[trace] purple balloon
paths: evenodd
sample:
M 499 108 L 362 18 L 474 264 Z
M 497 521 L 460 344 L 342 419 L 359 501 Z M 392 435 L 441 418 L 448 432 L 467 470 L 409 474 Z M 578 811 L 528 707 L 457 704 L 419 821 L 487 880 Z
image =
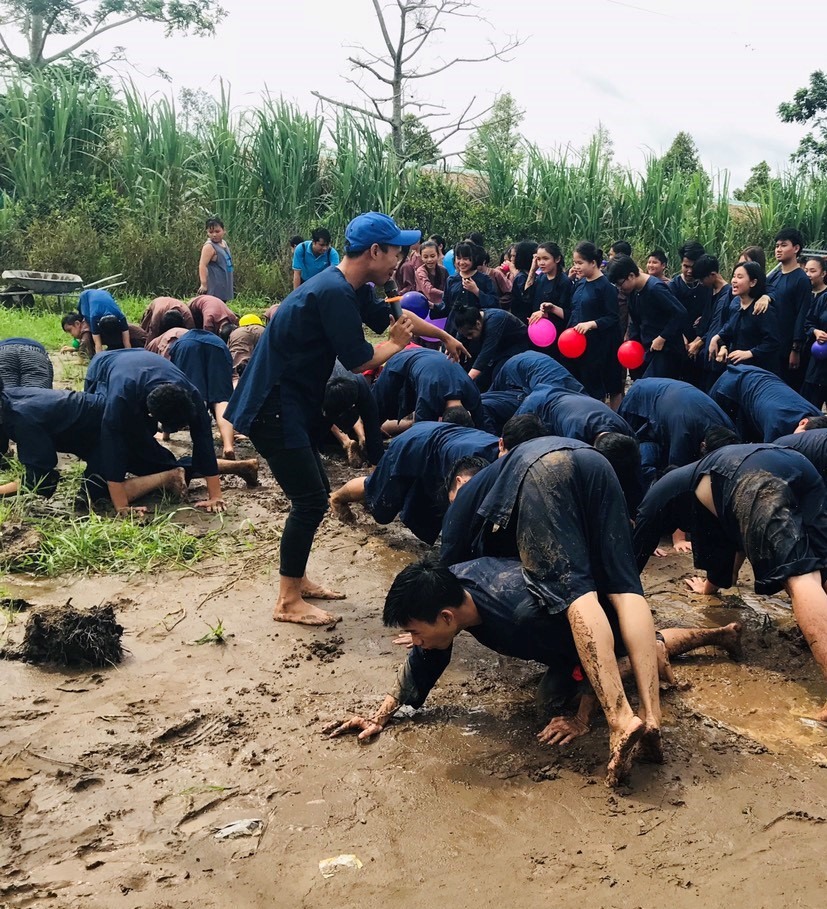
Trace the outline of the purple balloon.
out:
M 815 359 L 820 360 L 827 359 L 827 342 L 816 342 L 812 345 L 811 352 L 812 355 Z
M 447 318 L 432 319 L 429 317 L 424 320 L 427 322 L 434 325 L 435 328 L 442 330 L 444 330 Z M 433 337 L 423 337 L 422 340 L 433 342 L 437 342 L 441 339 Z
M 427 298 L 421 293 L 417 291 L 409 291 L 402 296 L 400 302 L 402 308 L 406 309 L 421 318 L 425 318 L 429 312 L 429 306 Z

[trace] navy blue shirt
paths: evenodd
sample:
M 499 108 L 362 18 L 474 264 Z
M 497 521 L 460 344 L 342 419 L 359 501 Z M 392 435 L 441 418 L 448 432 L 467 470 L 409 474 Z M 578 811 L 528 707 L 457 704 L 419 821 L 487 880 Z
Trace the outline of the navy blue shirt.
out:
M 584 389 L 581 383 L 563 366 L 547 355 L 534 351 L 528 351 L 511 358 L 502 366 L 491 388 L 496 391 L 516 389 L 528 394 L 536 388 L 542 385 L 583 393 Z
M 683 329 L 683 333 L 689 342 L 694 340 L 698 334 L 695 324 L 702 317 L 712 295 L 712 290 L 700 282 L 696 282 L 691 286 L 687 284 L 682 275 L 676 275 L 669 281 L 668 288 L 684 307 L 687 314 Z
M 587 336 L 588 341 L 592 344 L 593 338 L 606 336 L 615 341 L 619 324 L 618 301 L 618 291 L 603 274 L 591 281 L 583 280 L 578 282 L 574 290 L 572 312 L 569 322 L 569 327 L 580 323 L 593 321 L 597 322 L 597 328 L 589 332 Z
M 98 447 L 105 404 L 104 398 L 98 395 L 71 391 L 25 387 L 27 388 L 7 388 L 0 396 L 1 428 L 17 445 L 17 456 L 26 471 L 26 485 L 33 489 L 57 467 L 59 452 L 71 453 L 87 461 L 94 461 L 95 452 Z
M 447 280 L 442 302 L 433 307 L 430 314 L 432 319 L 437 318 L 447 317 L 445 329 L 448 333 L 453 333 L 454 327 L 454 313 L 460 306 L 469 305 L 475 305 L 483 309 L 490 308 L 499 308 L 499 294 L 491 278 L 481 272 L 477 271 L 470 277 L 480 291 L 478 296 L 463 288 L 463 280 L 460 274 L 451 274 Z
M 348 370 L 372 360 L 375 350 L 366 340 L 361 326 L 363 322 L 379 334 L 388 328 L 390 317 L 388 305 L 376 300 L 372 288 L 366 285 L 357 291 L 349 284 L 340 268 L 331 267 L 304 283 L 283 301 L 267 326 L 231 398 L 225 417 L 239 432 L 247 434 L 275 385 L 280 385 L 281 408 L 285 447 L 291 449 L 309 447 L 324 423 L 322 411 L 326 383 L 332 372 L 337 357 Z
M 503 363 L 511 357 L 528 350 L 530 344 L 526 326 L 512 313 L 501 310 L 488 309 L 482 311 L 483 321 L 479 350 L 474 360 L 472 368 L 485 372 L 494 377 Z
M 723 325 L 719 332 L 721 346 L 725 346 L 730 353 L 736 350 L 751 351 L 753 355 L 750 365 L 775 372 L 779 369 L 779 330 L 776 310 L 772 305 L 761 315 L 754 313 L 754 300 L 745 308 L 739 304 L 727 323 Z
M 536 277 L 535 281 L 526 291 L 527 274 L 521 272 L 515 279 L 512 289 L 512 313 L 526 323 L 529 316 L 540 309 L 543 303 L 551 303 L 562 308 L 565 316 L 561 319 L 554 315 L 550 316 L 559 334 L 568 324 L 571 315 L 574 285 L 566 274 L 558 271 L 557 275 L 551 280 L 544 274 Z
M 779 346 L 782 357 L 786 358 L 791 348 L 793 340 L 802 341 L 804 337 L 804 323 L 812 298 L 812 285 L 805 271 L 800 266 L 784 275 L 780 267 L 767 276 L 767 292 L 774 304 L 777 312 Z
M 812 296 L 812 300 L 805 319 L 804 325 L 805 343 L 811 345 L 815 340 L 813 333 L 815 329 L 827 332 L 827 290 L 823 290 L 820 294 Z M 810 356 L 804 380 L 815 385 L 827 385 L 827 360 Z
M 568 632 L 566 615 L 555 617 L 528 591 L 519 560 L 483 558 L 453 566 L 451 570 L 474 601 L 482 623 L 466 629 L 478 642 L 499 654 L 540 663 L 565 674 L 570 672 L 579 662 L 572 638 Z M 419 708 L 451 661 L 452 649 L 427 650 L 417 646 L 409 650 L 405 664 L 400 668 L 396 686 L 391 693 L 400 704 Z
M 226 343 L 210 331 L 195 329 L 187 332 L 170 348 L 170 359 L 187 377 L 198 390 L 206 403 L 211 404 L 229 401 L 233 391 L 232 379 L 233 369 L 232 357 Z
M 479 390 L 462 367 L 438 351 L 424 348 L 412 348 L 399 352 L 387 362 L 372 388 L 380 419 L 401 419 L 413 413 L 416 421 L 435 421 L 442 417 L 448 400 L 459 399 L 470 413 L 478 427 L 485 425 Z
M 803 417 L 821 415 L 821 411 L 790 388 L 776 375 L 760 368 L 742 365 L 728 367 L 710 390 L 710 395 L 735 421 L 742 438 L 758 441 L 769 442 L 793 431 Z
M 633 430 L 625 420 L 603 403 L 585 395 L 552 388 L 538 388 L 526 397 L 517 411 L 517 415 L 531 413 L 536 414 L 546 426 L 549 435 L 578 440 L 592 445 L 599 433 L 612 432 L 631 437 L 635 436 Z
M 673 355 L 683 356 L 684 351 L 683 330 L 687 317 L 687 311 L 677 298 L 661 280 L 649 276 L 643 289 L 632 293 L 629 298 L 629 320 L 628 338 L 641 342 L 650 357 L 652 341 L 657 337 L 662 337 L 667 341 L 663 351 Z
M 635 382 L 627 392 L 618 412 L 630 425 L 641 443 L 654 443 L 658 446 L 660 455 L 658 466 L 661 470 L 668 466 L 685 466 L 700 457 L 700 447 L 707 430 L 720 426 L 734 431 L 735 427 L 730 419 L 710 397 L 690 384 L 678 380 L 658 378 L 646 378 Z
M 193 417 L 189 425 L 192 442 L 192 469 L 197 476 L 212 477 L 218 475 L 210 418 L 200 392 L 174 364 L 157 354 L 141 349 L 100 352 L 91 362 L 85 379 L 85 392 L 102 395 L 106 399 L 101 429 L 101 473 L 106 482 L 123 482 L 130 463 L 130 455 L 156 449 L 154 436 L 158 429 L 157 421 L 149 416 L 146 403 L 147 395 L 157 386 L 170 383 L 186 388 L 193 402 Z
M 365 481 L 365 506 L 379 524 L 388 524 L 397 516 L 420 540 L 432 545 L 439 534 L 447 501 L 444 492 L 445 480 L 458 460 L 467 456 L 479 456 L 490 462 L 498 456 L 499 438 L 482 431 L 445 423 L 421 422 L 392 440 L 376 469 Z
M 819 472 L 824 480 L 827 481 L 827 429 L 813 429 L 782 436 L 775 440 L 775 446 L 794 449 L 804 455 Z
M 521 390 L 509 389 L 510 390 L 484 392 L 481 397 L 482 406 L 485 417 L 485 424 L 489 431 L 501 436 L 505 424 L 516 412 L 525 396 Z

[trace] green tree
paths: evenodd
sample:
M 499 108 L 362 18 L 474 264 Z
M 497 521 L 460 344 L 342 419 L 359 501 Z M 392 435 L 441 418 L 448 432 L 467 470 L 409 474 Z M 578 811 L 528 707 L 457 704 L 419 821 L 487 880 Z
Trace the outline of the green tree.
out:
M 402 156 L 407 160 L 422 164 L 432 164 L 442 156 L 428 129 L 416 115 L 409 113 L 403 117 L 402 126 Z
M 688 175 L 703 171 L 697 147 L 691 135 L 685 131 L 681 131 L 675 137 L 670 147 L 662 158 L 664 180 L 668 181 L 677 173 Z
M 827 171 L 827 75 L 821 70 L 811 73 L 809 85 L 796 91 L 792 101 L 782 103 L 778 109 L 779 118 L 786 123 L 796 123 L 809 125 L 811 130 L 801 141 L 798 148 L 790 158 L 803 168 Z
M 735 190 L 734 195 L 735 199 L 746 202 L 761 201 L 772 185 L 776 185 L 780 183 L 779 179 L 771 177 L 771 168 L 767 161 L 762 161 L 751 169 L 750 175 L 742 188 Z
M 225 11 L 211 0 L 0 0 L 0 63 L 14 66 L 22 70 L 42 70 L 54 63 L 92 54 L 88 46 L 100 36 L 138 21 L 153 22 L 163 26 L 166 36 L 178 32 L 206 35 L 213 34 L 217 25 L 226 15 Z M 26 45 L 26 52 L 14 52 L 7 39 L 7 33 L 13 30 L 22 35 Z M 123 48 L 116 48 L 112 59 L 123 59 Z
M 510 93 L 504 93 L 496 97 L 489 116 L 472 132 L 466 145 L 464 156 L 466 167 L 473 170 L 482 171 L 486 170 L 491 156 L 505 165 L 507 170 L 514 172 L 524 160 L 524 153 L 521 147 L 521 134 L 520 127 L 524 119 L 525 113 L 518 105 Z

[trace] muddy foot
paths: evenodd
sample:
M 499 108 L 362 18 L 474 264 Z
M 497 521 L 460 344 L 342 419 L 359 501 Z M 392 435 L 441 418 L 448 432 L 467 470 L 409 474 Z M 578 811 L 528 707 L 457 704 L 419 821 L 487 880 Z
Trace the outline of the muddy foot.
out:
M 741 637 L 742 635 L 743 627 L 740 623 L 734 622 L 724 627 L 725 636 L 722 641 L 721 645 L 733 661 L 740 662 L 744 655 Z
M 243 479 L 248 488 L 253 488 L 259 486 L 258 477 L 258 465 L 256 461 L 248 465 L 240 466 L 236 474 Z
M 363 465 L 363 456 L 358 441 L 353 440 L 349 444 L 347 450 L 347 455 L 348 465 L 353 468 L 361 468 Z
M 234 450 L 230 449 L 229 450 L 225 449 L 222 454 L 223 459 L 232 461 L 236 460 L 236 455 Z
M 674 675 L 669 658 L 668 651 L 665 644 L 661 639 L 656 642 L 656 651 L 658 667 L 658 675 L 663 687 L 673 687 L 677 685 L 677 681 Z
M 328 601 L 343 600 L 348 596 L 345 593 L 339 592 L 311 582 L 307 582 L 302 585 L 301 594 L 304 597 L 319 599 Z
M 349 505 L 345 503 L 336 500 L 333 496 L 330 501 L 330 506 L 333 513 L 343 524 L 356 524 L 356 519 Z
M 629 723 L 623 732 L 610 736 L 611 755 L 607 768 L 606 785 L 611 788 L 616 788 L 629 774 L 636 745 L 644 734 L 645 728 L 643 721 L 635 716 Z
M 333 625 L 340 621 L 341 617 L 335 616 L 308 603 L 294 605 L 290 610 L 275 609 L 273 615 L 274 621 L 283 622 L 316 627 Z
M 663 750 L 662 738 L 660 729 L 654 728 L 647 728 L 644 732 L 638 744 L 637 750 L 634 756 L 641 761 L 647 763 L 663 764 L 665 760 Z
M 179 500 L 185 497 L 187 489 L 187 485 L 185 476 L 185 472 L 183 468 L 178 468 L 173 470 L 170 477 L 164 484 L 163 488 L 171 497 Z

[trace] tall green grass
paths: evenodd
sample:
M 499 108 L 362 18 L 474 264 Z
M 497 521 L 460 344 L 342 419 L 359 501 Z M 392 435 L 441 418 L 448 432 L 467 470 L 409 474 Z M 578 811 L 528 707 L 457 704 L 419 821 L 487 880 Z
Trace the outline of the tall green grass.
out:
M 218 98 L 191 126 L 168 97 L 146 97 L 129 84 L 118 91 L 68 75 L 35 75 L 7 80 L 0 94 L 0 259 L 9 267 L 78 271 L 87 281 L 122 270 L 133 293 L 193 295 L 205 215 L 223 216 L 236 259 L 238 289 L 273 300 L 290 290 L 287 238 L 296 232 L 306 237 L 314 226 L 327 225 L 340 246 L 346 224 L 359 211 L 376 209 L 414 219 L 424 231 L 444 233 L 453 242 L 472 229 L 482 230 L 493 250 L 521 237 L 556 241 L 567 250 L 581 238 L 603 245 L 626 238 L 640 256 L 659 245 L 676 263 L 677 249 L 687 238 L 698 238 L 730 265 L 747 242 L 770 246 L 775 232 L 784 225 L 800 226 L 808 242 L 820 245 L 827 239 L 827 181 L 790 173 L 772 182 L 756 206 L 732 207 L 727 174 L 668 174 L 655 156 L 637 170 L 616 166 L 601 134 L 581 151 L 568 147 L 550 152 L 528 144 L 505 161 L 488 151 L 480 174 L 458 174 L 401 160 L 374 123 L 343 112 L 331 122 L 266 93 L 253 106 L 236 106 L 223 84 Z

